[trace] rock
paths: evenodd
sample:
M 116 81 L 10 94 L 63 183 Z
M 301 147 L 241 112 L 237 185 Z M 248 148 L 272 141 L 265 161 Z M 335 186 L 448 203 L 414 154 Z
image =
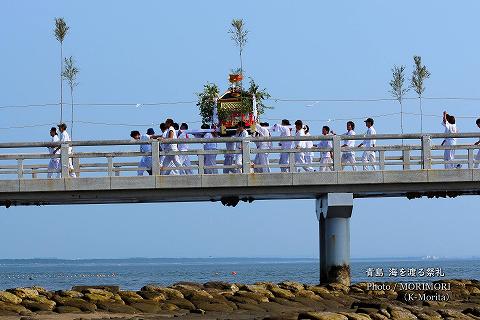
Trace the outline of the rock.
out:
M 136 302 L 144 300 L 143 297 L 138 294 L 134 291 L 120 291 L 118 294 L 120 298 L 124 301 L 128 303 Z
M 462 313 L 467 315 L 470 314 L 474 316 L 480 317 L 480 307 L 474 307 L 472 308 L 468 308 L 462 311 Z
M 323 297 L 323 295 L 328 296 L 326 297 L 332 296 L 331 292 L 326 288 L 322 286 L 307 286 L 307 288 L 306 289 L 311 291 L 318 295 Z
M 375 308 L 361 307 L 359 307 L 356 311 L 356 313 L 366 314 L 370 315 L 375 314 L 379 312 L 379 310 Z
M 25 307 L 21 305 L 4 302 L 0 302 L 0 310 L 2 311 L 6 311 L 13 312 L 19 314 L 23 312 L 28 312 L 28 311 Z
M 305 297 L 299 296 L 298 295 L 291 301 L 299 302 L 297 303 L 303 304 L 301 305 L 314 309 L 311 311 L 326 311 L 326 308 L 323 302 L 317 299 L 312 299 Z
M 19 315 L 16 312 L 4 310 L 0 310 L 0 317 L 6 316 L 5 317 L 15 316 Z
M 182 298 L 179 298 L 175 299 L 170 299 L 168 302 L 177 306 L 178 308 L 187 310 L 191 310 L 196 309 L 195 305 L 191 302 L 186 299 Z
M 160 303 L 153 301 L 148 301 L 142 300 L 144 301 L 139 301 L 131 303 L 130 306 L 138 310 L 143 313 L 157 313 L 162 310 Z
M 246 291 L 237 291 L 234 296 L 237 296 L 247 298 L 253 300 L 257 303 L 265 302 L 269 302 L 269 298 L 259 293 Z
M 57 306 L 54 310 L 55 312 L 63 314 L 64 313 L 80 313 L 82 312 L 79 308 L 70 306 Z
M 116 286 L 107 285 L 103 286 L 76 286 L 72 287 L 72 290 L 75 291 L 82 292 L 86 291 L 90 293 L 95 293 L 90 291 L 91 289 L 104 291 L 108 291 L 114 294 L 118 293 L 120 291 L 119 286 Z
M 85 297 L 86 300 L 96 304 L 100 302 L 112 302 L 113 300 L 113 293 L 111 297 L 106 296 L 92 293 L 87 293 L 86 292 Z
M 116 313 L 134 314 L 138 312 L 137 311 L 136 309 L 130 306 L 115 302 L 105 301 L 100 301 L 96 304 L 98 308 L 109 312 Z
M 389 309 L 390 305 L 384 301 L 372 300 L 369 300 L 365 301 L 357 301 L 352 303 L 351 308 L 357 308 L 355 307 L 362 308 L 372 308 L 377 310 L 384 309 Z
M 22 299 L 31 299 L 37 297 L 39 294 L 37 290 L 30 288 L 15 288 L 13 289 L 8 289 L 7 292 L 9 292 L 13 294 Z
M 157 302 L 161 302 L 166 300 L 166 296 L 162 293 L 154 291 L 139 291 L 137 292 L 143 299 L 155 301 Z
M 416 319 L 418 318 L 414 315 L 408 310 L 398 307 L 390 307 L 389 310 L 390 314 L 392 319 L 397 320 L 403 320 Z
M 322 298 L 314 293 L 313 291 L 309 290 L 299 290 L 299 291 L 295 293 L 296 297 L 303 297 L 314 300 L 322 300 Z
M 204 288 L 210 288 L 217 289 L 223 291 L 227 291 L 236 292 L 240 290 L 237 285 L 219 281 L 216 281 L 212 282 L 208 282 L 203 285 Z
M 203 284 L 195 282 L 184 281 L 180 281 L 180 282 L 175 283 L 171 286 L 173 287 L 178 286 L 184 286 L 193 288 L 198 289 L 202 289 L 204 288 Z
M 251 305 L 258 304 L 258 301 L 256 301 L 252 299 L 240 296 L 239 296 L 233 295 L 235 296 L 231 296 L 227 297 L 228 300 L 237 304 L 237 305 L 240 309 L 240 305 L 245 304 Z
M 192 313 L 198 314 L 205 315 L 206 311 L 201 309 L 196 309 L 189 311 Z
M 67 291 L 59 290 L 61 291 L 57 291 L 56 294 L 62 297 L 75 298 L 81 298 L 84 296 L 81 292 L 70 290 L 65 290 Z
M 174 311 L 179 309 L 176 305 L 166 302 L 168 303 L 162 303 L 161 305 L 161 309 L 163 310 L 170 311 Z
M 0 291 L 0 301 L 3 302 L 14 304 L 20 304 L 22 300 L 21 298 L 12 293 L 4 291 Z
M 340 314 L 329 312 L 307 312 L 303 313 L 299 313 L 298 319 L 307 319 L 326 320 L 348 320 L 347 316 Z
M 67 306 L 79 308 L 81 311 L 86 312 L 94 312 L 97 308 L 95 304 L 91 303 L 79 298 L 65 298 L 57 295 L 53 298 L 59 307 L 60 306 Z
M 444 318 L 450 318 L 459 319 L 464 320 L 462 319 L 468 320 L 466 319 L 471 319 L 470 317 L 464 314 L 459 311 L 451 309 L 440 309 L 436 311 Z
M 271 287 L 269 289 L 275 297 L 286 299 L 291 299 L 295 297 L 295 295 L 289 291 L 288 290 L 277 287 Z
M 116 295 L 115 294 L 107 290 L 100 289 L 94 288 L 87 288 L 81 291 L 86 295 L 87 294 L 91 294 L 103 296 L 107 298 L 114 299 L 112 298 Z
M 339 313 L 345 316 L 350 320 L 371 320 L 370 316 L 368 314 L 356 313 L 341 312 Z
M 274 298 L 274 297 L 273 293 L 261 285 L 247 285 L 245 286 L 245 290 L 246 290 L 264 295 L 265 296 L 268 298 Z
M 28 309 L 32 311 L 51 311 L 55 308 L 56 304 L 54 301 L 49 300 L 45 298 L 45 300 L 39 301 L 25 299 L 22 301 L 22 305 Z
M 331 283 L 326 286 L 331 290 L 336 291 L 342 291 L 344 293 L 348 293 L 350 289 L 350 287 L 344 284 L 338 283 Z
M 478 287 L 471 285 L 467 285 L 466 288 L 472 296 L 473 295 L 480 295 L 480 289 Z
M 189 300 L 202 297 L 205 298 L 212 299 L 213 297 L 211 294 L 206 291 L 195 286 L 193 286 L 185 284 L 180 284 L 173 286 L 174 287 L 172 288 L 181 292 L 185 298 L 189 299 Z
M 297 282 L 291 281 L 284 281 L 278 284 L 278 285 L 280 288 L 288 290 L 294 292 L 300 291 L 305 289 L 303 284 Z
M 372 320 L 388 320 L 388 318 L 386 316 L 379 313 L 374 313 L 376 314 L 371 314 L 370 316 Z
M 196 304 L 197 309 L 201 309 L 207 311 L 227 312 L 232 311 L 235 309 L 226 304 L 220 303 L 214 303 L 202 302 L 198 302 L 200 303 Z
M 266 310 L 258 305 L 254 304 L 238 304 L 238 309 L 241 310 L 245 310 L 259 312 L 265 312 Z
M 158 292 L 163 294 L 166 298 L 167 299 L 182 299 L 184 298 L 183 294 L 179 291 L 175 289 L 162 287 L 153 285 L 148 285 L 141 288 L 141 291 L 150 292 Z

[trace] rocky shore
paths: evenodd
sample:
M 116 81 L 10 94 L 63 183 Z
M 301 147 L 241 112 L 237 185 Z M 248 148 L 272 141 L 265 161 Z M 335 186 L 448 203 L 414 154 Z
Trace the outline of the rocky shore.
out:
M 415 287 L 425 290 L 414 290 L 392 283 L 359 283 L 348 286 L 337 284 L 314 286 L 287 281 L 276 284 L 263 282 L 248 285 L 219 282 L 210 282 L 203 284 L 183 282 L 167 287 L 148 285 L 137 291 L 121 291 L 117 286 L 75 287 L 69 290 L 51 292 L 39 287 L 9 289 L 5 291 L 0 291 L 0 317 L 7 319 L 112 319 L 157 319 L 169 317 L 184 319 L 313 319 L 335 320 L 431 319 L 480 319 L 480 280 L 446 280 L 437 282 L 434 289 L 430 284 L 425 287 Z

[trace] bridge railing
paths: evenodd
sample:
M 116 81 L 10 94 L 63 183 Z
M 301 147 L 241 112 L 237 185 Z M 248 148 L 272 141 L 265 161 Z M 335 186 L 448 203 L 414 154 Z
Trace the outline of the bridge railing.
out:
M 454 168 L 472 169 L 479 165 L 480 159 L 477 155 L 480 146 L 474 144 L 478 139 L 480 133 L 463 133 L 461 134 L 386 134 L 367 137 L 363 135 L 351 136 L 329 135 L 325 136 L 283 137 L 260 138 L 256 137 L 241 138 L 216 138 L 210 139 L 196 138 L 169 140 L 133 141 L 127 140 L 75 141 L 67 143 L 35 142 L 0 143 L 0 179 L 12 179 L 45 178 L 49 173 L 59 177 L 80 176 L 104 176 L 137 175 L 139 171 L 152 170 L 153 175 L 186 173 L 191 174 L 250 173 L 280 172 L 366 170 L 412 170 Z M 180 167 L 162 165 L 161 159 L 170 159 L 176 156 L 181 163 L 187 156 L 191 164 Z M 184 144 L 188 146 L 188 151 L 167 151 L 170 144 Z M 363 139 L 376 139 L 375 147 L 367 148 L 357 146 Z M 349 152 L 355 153 L 355 163 L 345 163 L 341 157 Z M 452 147 L 440 144 L 446 138 L 456 138 L 458 143 Z M 152 167 L 142 167 L 140 160 L 145 157 L 152 157 Z M 454 160 L 444 160 L 444 150 L 455 150 Z M 355 140 L 357 147 L 349 148 L 344 146 L 344 140 Z M 298 148 L 299 142 L 313 142 L 313 148 Z M 60 154 L 48 154 L 48 147 L 60 147 Z M 142 145 L 150 145 L 152 152 L 140 152 L 138 147 Z M 332 146 L 320 148 L 316 145 L 321 141 L 330 141 Z M 216 149 L 204 150 L 205 143 L 216 143 Z M 49 167 L 49 161 L 56 158 L 60 165 Z M 376 157 L 364 157 L 364 152 L 372 152 Z M 278 145 L 293 144 L 293 148 L 283 148 Z M 257 161 L 262 158 L 268 158 L 268 163 Z M 263 149 L 261 144 L 268 144 L 269 148 Z M 229 150 L 234 143 L 234 150 Z M 69 147 L 74 150 L 69 153 Z M 225 148 L 228 143 L 230 148 Z

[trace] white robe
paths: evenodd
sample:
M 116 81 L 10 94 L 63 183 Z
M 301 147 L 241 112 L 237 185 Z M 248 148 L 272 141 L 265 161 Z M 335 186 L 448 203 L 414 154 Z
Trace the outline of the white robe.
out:
M 442 122 L 442 124 L 445 128 L 445 133 L 448 134 L 453 133 L 457 133 L 457 129 L 455 124 L 451 124 L 447 122 Z M 455 157 L 455 150 L 453 149 L 448 149 L 444 150 L 444 160 L 447 161 L 454 161 Z M 446 138 L 444 141 L 444 145 L 447 146 L 452 146 L 456 145 L 456 138 Z M 447 163 L 445 164 L 444 165 L 445 169 L 452 169 L 456 167 L 456 164 L 452 163 Z
M 333 162 L 331 158 L 331 152 L 329 151 L 321 151 L 320 154 L 320 164 L 324 164 L 320 167 L 320 171 L 322 172 L 333 171 L 333 167 L 331 165 Z M 320 148 L 332 148 L 333 144 L 331 140 L 322 140 L 316 145 Z
M 76 177 L 76 175 L 74 171 L 73 163 L 72 162 L 72 158 L 69 158 L 68 165 L 69 176 L 72 177 Z M 67 142 L 71 141 L 71 139 L 67 131 L 66 130 L 62 132 L 61 135 L 60 141 L 63 142 Z M 73 150 L 72 147 L 68 147 L 68 154 L 72 154 Z
M 139 169 L 137 172 L 137 176 L 142 176 L 144 173 L 144 171 L 151 171 L 152 169 L 152 157 L 150 156 L 142 156 L 142 157 L 139 163 Z M 151 144 L 143 144 L 141 145 L 140 146 L 140 152 L 147 153 L 151 153 L 152 151 Z M 145 134 L 140 137 L 140 141 L 149 141 L 150 139 L 150 135 Z
M 214 167 L 216 166 L 216 154 L 207 154 L 209 155 L 204 155 L 204 164 L 205 166 Z M 217 144 L 212 142 L 210 142 L 204 144 L 204 150 L 216 150 L 217 148 Z M 217 174 L 218 170 L 214 168 L 205 168 L 204 171 L 205 174 Z M 209 132 L 205 134 L 204 138 L 209 139 L 214 139 L 214 136 Z
M 353 151 L 342 152 L 342 156 L 341 160 L 342 166 L 346 166 L 347 164 L 351 164 L 352 166 L 353 171 L 356 171 L 356 167 L 354 164 L 356 163 L 355 156 L 355 152 Z M 345 140 L 342 145 L 345 145 L 350 148 L 356 147 L 355 146 L 355 140 Z M 357 134 L 352 130 L 347 131 L 344 135 L 354 136 Z
M 239 154 L 235 154 L 235 165 L 240 167 L 233 170 L 236 170 L 233 172 L 237 173 L 241 173 L 242 172 L 243 158 L 242 153 L 237 153 Z M 239 138 L 244 138 L 249 136 L 248 132 L 244 129 L 243 131 L 235 135 Z M 236 142 L 235 146 L 236 150 L 242 151 L 242 142 Z
M 48 165 L 48 172 L 47 177 L 50 178 L 60 178 L 61 169 L 60 158 L 51 158 Z M 49 154 L 53 155 L 60 154 L 60 150 L 57 150 L 58 147 L 49 147 L 48 150 L 49 150 Z M 60 140 L 58 136 L 59 135 L 55 135 L 51 138 L 51 142 L 59 142 Z
M 182 165 L 183 166 L 190 167 L 191 165 L 190 158 L 188 154 L 181 154 L 183 155 L 179 155 L 179 161 Z M 188 151 L 188 144 L 184 143 L 180 144 L 178 144 L 178 150 L 181 151 Z M 179 139 L 188 139 L 189 135 L 184 131 L 182 131 L 178 136 Z M 193 174 L 193 169 L 182 169 L 184 170 L 180 170 L 180 174 Z
M 167 167 L 169 169 L 162 171 L 162 175 L 178 175 L 180 170 L 174 170 L 169 168 L 175 168 L 179 169 L 182 165 L 178 156 L 179 155 L 165 155 L 163 162 L 163 168 Z M 173 143 L 164 143 L 164 149 L 166 152 L 173 151 L 178 151 L 177 144 Z M 175 129 L 172 126 L 166 130 L 164 134 L 164 138 L 169 139 L 170 132 L 173 132 L 173 139 L 177 139 L 177 134 Z
M 375 151 L 364 151 L 363 155 L 362 156 L 362 162 L 375 162 L 376 160 L 376 155 Z M 375 147 L 376 143 L 376 139 L 366 139 L 362 142 L 364 147 L 368 148 L 373 147 Z M 371 127 L 367 129 L 366 136 L 371 136 L 376 135 L 376 131 L 372 125 Z M 364 165 L 362 170 L 371 170 L 369 169 L 375 170 L 375 165 Z
M 296 149 L 295 156 L 295 163 L 301 165 L 306 164 L 305 159 L 305 154 L 306 153 L 301 150 L 306 148 L 306 141 L 302 141 L 296 140 L 298 141 L 294 141 L 295 149 Z M 298 172 L 303 169 L 305 171 L 309 172 L 314 170 L 312 167 L 300 166 L 297 169 Z M 299 129 L 301 130 L 297 130 L 295 136 L 297 137 L 301 137 L 305 136 L 304 129 Z
M 257 153 L 254 160 L 254 164 L 263 167 L 254 167 L 254 173 L 270 173 L 268 154 L 267 152 L 260 152 L 262 153 Z M 267 128 L 263 127 L 256 123 L 256 131 L 259 137 L 270 137 L 270 133 Z M 271 142 L 255 142 L 257 149 L 262 150 L 270 150 L 272 145 Z
M 279 164 L 284 166 L 285 167 L 281 167 L 281 172 L 289 172 L 289 153 L 281 153 L 280 156 L 279 160 Z M 274 132 L 276 131 L 280 132 L 280 136 L 283 137 L 291 136 L 291 131 L 289 127 L 281 125 L 275 124 L 272 129 Z M 280 147 L 285 150 L 287 149 L 291 149 L 292 147 L 292 141 L 283 141 L 279 143 Z

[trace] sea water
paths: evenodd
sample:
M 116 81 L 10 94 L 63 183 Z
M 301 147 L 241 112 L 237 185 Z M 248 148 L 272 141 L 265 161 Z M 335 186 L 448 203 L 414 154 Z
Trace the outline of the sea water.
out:
M 124 290 L 137 290 L 147 284 L 169 285 L 182 281 L 187 281 L 203 283 L 210 281 L 223 281 L 241 283 L 252 283 L 260 281 L 278 282 L 290 280 L 308 284 L 319 284 L 319 261 L 314 259 L 252 258 L 161 258 L 155 259 L 133 258 L 131 259 L 103 259 L 81 260 L 43 259 L 0 260 L 0 290 L 16 287 L 40 286 L 50 290 L 64 290 L 76 285 L 118 285 Z M 431 281 L 441 279 L 480 279 L 480 259 L 431 259 L 409 258 L 407 259 L 374 259 L 352 260 L 351 265 L 352 282 L 388 281 L 407 282 L 416 281 Z M 406 274 L 408 270 L 417 270 L 416 276 Z M 427 270 L 437 271 L 433 274 L 425 275 Z M 423 269 L 423 277 L 417 273 Z

